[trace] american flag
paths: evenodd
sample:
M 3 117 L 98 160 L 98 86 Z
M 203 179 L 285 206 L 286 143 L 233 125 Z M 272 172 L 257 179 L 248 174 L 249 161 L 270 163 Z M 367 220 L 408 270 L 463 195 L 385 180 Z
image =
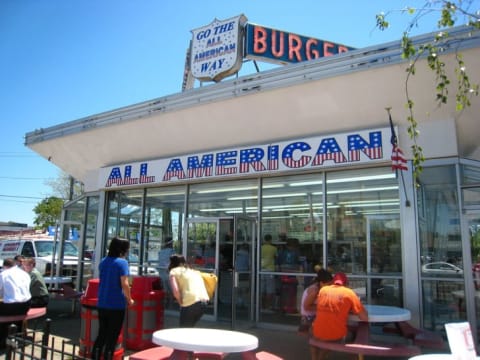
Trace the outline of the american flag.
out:
M 391 137 L 390 141 L 392 145 L 392 152 L 391 156 L 392 164 L 392 170 L 408 170 L 407 161 L 402 150 L 398 145 L 398 141 L 393 124 L 392 118 L 390 112 L 388 111 L 389 115 L 389 119 L 391 130 Z

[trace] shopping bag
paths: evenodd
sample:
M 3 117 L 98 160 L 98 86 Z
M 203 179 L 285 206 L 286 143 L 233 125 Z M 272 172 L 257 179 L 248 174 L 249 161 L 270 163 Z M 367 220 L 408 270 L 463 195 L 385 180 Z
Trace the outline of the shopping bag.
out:
M 449 345 L 454 359 L 459 360 L 472 360 L 476 359 L 476 353 L 473 338 L 471 331 L 470 324 L 467 322 L 462 322 L 458 323 L 446 323 L 445 326 L 446 331 Z
M 218 279 L 217 280 L 217 276 L 213 273 L 204 272 L 200 272 L 201 275 L 210 300 L 212 299 L 215 293 L 216 288 Z

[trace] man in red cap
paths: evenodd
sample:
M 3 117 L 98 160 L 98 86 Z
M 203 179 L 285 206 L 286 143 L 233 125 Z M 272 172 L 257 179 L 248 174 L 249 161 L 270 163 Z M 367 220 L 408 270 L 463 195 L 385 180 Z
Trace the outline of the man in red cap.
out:
M 346 274 L 340 272 L 335 274 L 332 281 L 332 285 L 328 285 L 321 288 L 318 294 L 317 299 L 316 317 L 313 323 L 313 336 L 321 340 L 328 341 L 344 341 L 348 331 L 347 324 L 349 313 L 357 314 L 360 320 L 364 321 L 368 321 L 368 314 L 357 295 L 354 291 L 347 287 L 348 280 Z M 313 347 L 311 349 L 312 360 L 316 360 L 323 359 L 324 351 L 317 351 L 317 348 Z

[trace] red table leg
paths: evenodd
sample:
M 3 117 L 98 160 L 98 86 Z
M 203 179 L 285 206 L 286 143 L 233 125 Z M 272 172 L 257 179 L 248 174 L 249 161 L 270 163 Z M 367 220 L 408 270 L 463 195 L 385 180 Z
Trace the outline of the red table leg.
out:
M 256 356 L 254 351 L 247 351 L 242 353 L 242 360 L 256 360 Z
M 172 360 L 189 360 L 190 357 L 189 356 L 190 352 L 186 351 L 175 349 L 171 355 L 169 359 Z

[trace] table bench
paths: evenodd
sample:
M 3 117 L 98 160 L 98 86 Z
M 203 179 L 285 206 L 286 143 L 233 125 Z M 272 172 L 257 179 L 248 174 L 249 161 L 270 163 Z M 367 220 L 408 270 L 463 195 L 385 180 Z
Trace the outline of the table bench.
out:
M 351 343 L 343 343 L 328 341 L 324 341 L 313 337 L 309 339 L 309 344 L 319 349 L 324 350 L 344 353 L 357 354 L 359 360 L 363 360 L 364 356 L 377 356 L 390 358 L 399 357 L 410 357 L 421 354 L 421 350 L 418 346 L 414 345 L 401 344 L 395 343 L 393 344 L 381 342 L 374 342 L 369 339 L 369 324 L 361 321 L 358 325 L 354 341 Z
M 403 336 L 408 339 L 412 340 L 413 344 L 431 349 L 447 350 L 446 343 L 440 334 L 426 330 L 417 328 L 413 326 L 407 322 L 397 322 L 394 326 L 390 325 L 383 326 L 383 331 L 389 333 L 395 333 Z
M 22 322 L 22 332 L 26 331 L 27 325 L 28 320 L 39 318 L 45 315 L 46 315 L 46 307 L 42 307 L 40 308 L 30 308 L 26 314 L 20 315 L 16 315 L 0 316 L 0 323 L 9 323 Z
M 131 354 L 129 357 L 130 360 L 166 360 L 170 359 L 174 351 L 174 349 L 167 346 L 158 346 Z M 220 353 L 195 352 L 192 353 L 192 358 L 196 360 L 223 360 L 226 354 Z
M 131 354 L 129 357 L 130 360 L 168 360 L 173 353 L 174 349 L 166 346 L 158 346 Z M 222 353 L 205 353 L 195 352 L 192 354 L 193 359 L 198 360 L 223 359 L 226 355 Z M 271 353 L 264 351 L 260 351 L 255 354 L 257 360 L 283 360 L 283 358 L 277 356 Z

